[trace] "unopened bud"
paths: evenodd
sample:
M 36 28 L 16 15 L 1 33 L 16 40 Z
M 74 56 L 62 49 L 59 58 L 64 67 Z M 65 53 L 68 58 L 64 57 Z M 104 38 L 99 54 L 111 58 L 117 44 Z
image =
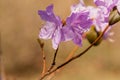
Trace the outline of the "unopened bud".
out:
M 111 12 L 109 18 L 109 25 L 112 25 L 120 21 L 120 14 L 117 9 L 118 8 L 114 8 Z
M 90 30 L 90 31 L 87 32 L 86 35 L 87 40 L 92 44 L 98 37 L 99 36 L 101 32 L 97 32 L 95 28 L 95 26 L 92 26 Z M 101 37 L 101 39 L 97 41 L 94 45 L 95 46 L 99 45 L 101 43 L 102 39 Z

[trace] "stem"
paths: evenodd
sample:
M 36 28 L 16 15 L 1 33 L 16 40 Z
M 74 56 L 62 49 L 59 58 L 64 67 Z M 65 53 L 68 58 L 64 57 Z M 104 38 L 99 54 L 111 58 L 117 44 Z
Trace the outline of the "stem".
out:
M 42 75 L 43 77 L 46 71 L 46 59 L 45 54 L 43 48 L 42 49 L 43 61 L 43 68 Z
M 73 56 L 79 47 L 77 46 L 74 47 L 74 48 L 70 53 L 66 59 L 67 62 L 72 56 L 73 58 Z M 54 73 L 50 74 L 48 78 L 47 79 L 47 80 L 51 80 L 51 77 L 52 79 L 55 74 L 55 72 L 53 72 Z M 58 72 L 62 69 L 58 69 L 56 72 Z
M 40 46 L 42 52 L 43 64 L 42 76 L 44 76 L 46 71 L 46 59 L 44 51 L 43 47 L 44 49 L 44 42 L 43 44 L 39 38 L 38 41 L 38 42 Z
M 49 73 L 54 67 L 56 63 L 56 58 L 59 47 L 58 47 L 54 54 L 53 62 L 52 63 L 49 69 L 48 70 Z
M 47 73 L 42 77 L 39 79 L 41 80 L 45 78 L 47 76 L 51 74 L 61 68 L 69 63 L 74 60 L 80 57 L 84 54 L 91 48 L 92 48 L 93 45 L 99 40 L 100 40 L 109 27 L 109 24 L 104 30 L 93 43 L 89 46 L 88 45 L 88 49 L 87 47 L 84 51 L 77 55 L 71 58 L 67 61 L 60 65 L 56 68 L 48 73 Z

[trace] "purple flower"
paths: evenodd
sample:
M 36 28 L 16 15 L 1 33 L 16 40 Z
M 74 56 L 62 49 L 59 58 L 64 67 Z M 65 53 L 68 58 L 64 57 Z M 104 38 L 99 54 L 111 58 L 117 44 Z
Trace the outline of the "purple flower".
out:
M 46 21 L 46 23 L 41 29 L 39 34 L 39 38 L 46 39 L 52 39 L 53 48 L 56 49 L 57 49 L 58 46 L 62 39 L 62 30 L 61 32 L 62 28 L 62 24 L 61 20 L 57 15 L 56 17 L 54 13 L 53 12 L 53 5 L 51 5 L 47 7 L 46 10 L 47 11 L 39 10 L 38 13 L 40 15 L 41 19 L 44 19 L 42 20 Z
M 94 0 L 94 1 L 97 6 L 107 8 L 109 12 L 115 7 L 117 7 L 117 8 L 120 13 L 120 0 Z
M 108 23 L 109 12 L 107 8 L 105 7 L 100 7 L 86 6 L 83 1 L 80 1 L 80 3 L 76 5 L 72 6 L 72 7 L 71 9 L 73 13 L 85 12 L 89 12 L 88 17 L 87 15 L 88 19 L 92 19 L 92 26 L 93 24 L 98 32 L 102 32 L 106 27 L 107 25 L 108 27 L 109 21 Z M 101 3 L 99 4 L 104 4 L 102 3 Z
M 102 32 L 106 27 L 109 24 L 108 19 L 110 13 L 110 9 L 114 7 L 113 4 L 110 4 L 106 5 L 105 1 L 95 0 L 96 5 L 98 6 L 97 8 L 90 6 L 85 6 L 84 2 L 82 1 L 84 0 L 80 0 L 80 3 L 76 5 L 73 5 L 71 8 L 71 15 L 68 17 L 67 18 L 65 22 L 67 24 L 62 23 L 61 19 L 53 13 L 53 5 L 48 6 L 45 11 L 43 10 L 39 10 L 38 13 L 43 20 L 46 21 L 46 24 L 42 27 L 40 31 L 39 38 L 46 39 L 52 39 L 53 48 L 56 49 L 57 49 L 58 46 L 60 42 L 65 41 L 67 41 L 71 40 L 76 44 L 80 46 L 82 45 L 82 41 L 83 37 L 82 36 L 85 32 L 89 31 L 91 26 L 94 25 L 96 29 L 98 32 Z M 114 3 L 117 5 L 117 4 L 115 1 Z M 111 3 L 110 1 L 109 3 Z
M 107 27 L 109 23 L 108 20 L 109 14 L 107 14 L 103 11 L 105 10 L 102 10 L 102 9 L 98 7 L 99 8 L 91 8 L 90 11 L 90 16 L 93 20 L 93 25 L 95 25 L 96 29 L 98 32 L 102 32 L 106 27 L 106 25 Z
M 103 31 L 104 29 L 108 24 L 108 18 L 109 16 L 107 8 L 103 8 L 105 9 L 99 7 L 95 8 L 97 7 L 90 6 L 86 6 L 83 1 L 80 1 L 80 3 L 71 7 L 72 12 L 74 13 L 85 12 L 89 12 L 88 17 L 90 19 L 92 19 L 93 24 L 91 25 L 95 25 L 95 26 L 98 32 L 99 31 Z
M 82 37 L 83 33 L 87 31 L 90 27 L 92 23 L 92 20 L 88 18 L 89 12 L 87 11 L 80 11 L 77 13 L 72 12 L 70 16 L 66 19 L 66 24 L 64 25 L 61 20 L 57 15 L 56 17 L 54 13 L 53 12 L 53 5 L 51 5 L 47 7 L 46 10 L 47 11 L 39 10 L 38 13 L 43 20 L 46 21 L 46 24 L 42 27 L 40 31 L 39 38 L 46 39 L 52 39 L 53 48 L 56 49 L 57 49 L 58 46 L 61 41 L 65 41 L 74 40 L 72 41 L 78 45 L 81 45 L 82 39 Z
M 93 20 L 93 25 L 94 25 L 97 32 L 103 32 L 105 28 L 109 25 L 109 19 L 108 21 L 109 17 L 109 14 L 107 9 L 98 7 L 96 8 L 93 7 L 89 8 L 90 12 L 90 16 Z M 105 33 L 103 37 L 103 39 L 109 38 L 108 37 L 111 27 L 109 27 L 109 28 Z
M 97 13 L 95 13 L 99 15 L 97 16 L 95 22 L 96 20 L 95 25 L 96 23 L 96 29 L 99 31 L 103 31 L 106 27 L 107 26 L 109 25 L 109 21 L 110 13 L 113 9 L 115 6 L 117 8 L 120 13 L 120 0 L 94 0 L 95 4 L 96 4 L 98 9 L 99 9 Z M 111 33 L 109 33 L 112 27 L 113 26 L 111 26 L 104 35 L 104 37 L 109 37 L 107 36 Z
M 71 39 L 74 43 L 80 46 L 81 46 L 82 42 L 83 37 L 82 39 L 82 37 L 83 33 L 87 31 L 90 27 L 92 23 L 92 20 L 90 19 L 88 19 L 89 12 L 81 12 L 77 13 L 73 13 L 69 16 L 71 17 L 68 17 L 66 21 L 66 25 L 63 29 L 63 33 L 66 33 L 64 35 L 68 37 L 68 36 L 70 37 L 66 39 Z

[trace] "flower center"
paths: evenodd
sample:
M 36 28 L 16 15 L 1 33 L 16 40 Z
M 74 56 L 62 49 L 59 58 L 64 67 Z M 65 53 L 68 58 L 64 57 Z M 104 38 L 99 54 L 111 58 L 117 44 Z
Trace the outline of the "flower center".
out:
M 64 20 L 62 20 L 62 26 L 63 28 L 66 24 L 66 21 Z

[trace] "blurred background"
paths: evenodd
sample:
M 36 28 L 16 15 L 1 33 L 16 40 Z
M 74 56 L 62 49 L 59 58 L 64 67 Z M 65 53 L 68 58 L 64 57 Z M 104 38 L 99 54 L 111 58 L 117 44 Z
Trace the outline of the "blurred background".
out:
M 54 4 L 54 10 L 55 14 L 60 16 L 63 20 L 64 19 L 70 14 L 70 6 L 79 2 L 79 0 L 0 0 L 0 54 L 2 54 L 0 58 L 1 63 L 0 65 L 1 71 L 0 69 L 1 73 L 2 80 L 39 80 L 42 69 L 42 56 L 40 48 L 38 43 L 37 40 L 40 28 L 44 22 L 41 20 L 38 14 L 38 10 L 44 10 L 48 5 L 53 4 Z M 54 77 L 50 80 L 120 80 L 120 46 L 119 48 L 120 40 L 120 27 L 119 29 L 120 22 L 113 26 L 112 32 L 114 32 L 114 35 L 110 37 L 115 41 L 111 43 L 108 39 L 103 41 L 100 45 L 91 49 L 84 55 L 81 58 L 77 59 L 64 67 L 60 72 L 56 73 Z M 76 45 L 75 45 L 71 42 L 64 42 L 60 44 L 60 48 L 58 52 L 57 61 L 57 65 L 58 65 L 65 61 L 65 59 Z M 52 62 L 53 54 L 55 52 L 52 47 L 51 42 L 50 40 L 43 40 L 45 44 L 44 50 L 46 55 L 47 67 L 49 67 L 51 62 Z M 89 44 L 85 39 L 83 42 L 83 47 L 79 48 L 76 52 L 76 54 L 84 50 Z M 94 5 L 92 1 L 93 0 L 85 0 L 86 5 Z

